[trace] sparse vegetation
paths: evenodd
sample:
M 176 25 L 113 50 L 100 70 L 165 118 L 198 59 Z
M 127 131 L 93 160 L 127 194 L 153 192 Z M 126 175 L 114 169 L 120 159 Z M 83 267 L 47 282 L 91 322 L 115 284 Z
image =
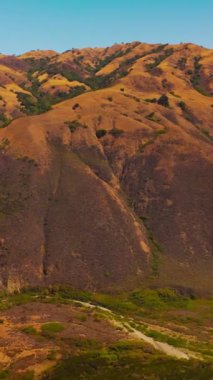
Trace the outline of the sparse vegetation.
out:
M 12 120 L 11 118 L 6 117 L 4 113 L 0 112 L 0 128 L 4 128 L 8 126 Z
M 194 88 L 199 85 L 200 79 L 200 71 L 202 67 L 202 65 L 200 63 L 201 58 L 200 56 L 196 56 L 195 58 L 194 56 L 194 70 L 193 74 L 191 78 L 191 82 Z
M 8 148 L 10 143 L 9 140 L 7 138 L 3 138 L 0 142 L 0 150 L 3 150 L 7 148 L 7 146 Z
M 66 121 L 65 123 L 68 127 L 71 133 L 73 133 L 79 128 L 81 128 L 86 129 L 87 127 L 86 125 L 81 123 L 77 120 L 72 120 L 74 121 Z
M 187 61 L 187 58 L 186 57 L 182 57 L 178 60 L 177 65 L 177 66 L 180 70 L 184 71 L 182 70 L 185 70 L 186 65 Z
M 38 94 L 40 95 L 36 98 L 30 95 L 25 93 L 17 92 L 17 97 L 22 107 L 22 111 L 28 115 L 34 115 L 46 112 L 51 109 L 51 104 L 48 96 L 44 94 Z
M 154 122 L 159 123 L 162 121 L 155 115 L 155 112 L 152 112 L 145 116 L 146 118 L 147 119 Z
M 157 103 L 157 99 L 155 98 L 151 98 L 153 99 L 145 99 L 144 98 L 145 102 L 152 103 Z
M 160 353 L 155 353 L 148 347 L 144 344 L 132 341 L 133 342 L 122 342 L 91 350 L 81 350 L 80 355 L 75 354 L 63 360 L 52 370 L 47 372 L 44 376 L 43 380 L 74 380 L 83 378 L 86 373 L 86 379 L 90 380 L 101 379 L 140 379 L 142 373 L 144 378 L 156 380 L 158 379 L 177 380 L 183 379 L 192 380 L 198 379 L 201 380 L 210 380 L 211 376 L 211 364 L 204 365 L 195 360 L 185 361 L 180 361 L 170 358 L 166 358 Z
M 151 71 L 155 68 L 164 60 L 168 57 L 173 54 L 174 50 L 173 48 L 169 48 L 169 49 L 164 50 L 164 52 L 160 55 L 156 57 L 154 57 L 154 61 L 152 63 L 146 64 L 146 67 L 147 71 Z
M 133 95 L 125 93 L 124 96 L 128 98 L 132 99 L 137 102 L 140 103 L 140 98 L 137 97 Z
M 113 128 L 110 130 L 109 129 L 109 134 L 116 138 L 120 137 L 124 132 L 124 131 L 115 127 Z

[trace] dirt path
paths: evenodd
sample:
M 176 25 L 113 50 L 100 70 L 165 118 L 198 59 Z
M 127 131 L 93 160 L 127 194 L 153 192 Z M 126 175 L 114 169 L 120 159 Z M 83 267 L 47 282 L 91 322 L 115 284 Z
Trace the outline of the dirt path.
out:
M 157 350 L 161 351 L 167 355 L 174 357 L 178 359 L 184 359 L 188 360 L 191 358 L 202 359 L 195 354 L 197 353 L 189 352 L 190 351 L 185 352 L 184 349 L 178 348 L 175 347 L 167 343 L 158 341 L 153 338 L 146 335 L 140 331 L 135 328 L 134 328 L 127 322 L 118 321 L 116 317 L 119 317 L 119 319 L 124 319 L 125 317 L 121 315 L 116 315 L 110 310 L 104 307 L 95 305 L 87 302 L 77 301 L 72 301 L 88 308 L 96 308 L 102 311 L 106 312 L 110 314 L 110 319 L 114 325 L 122 329 L 129 334 L 129 336 L 135 339 L 143 340 L 144 342 L 148 343 Z

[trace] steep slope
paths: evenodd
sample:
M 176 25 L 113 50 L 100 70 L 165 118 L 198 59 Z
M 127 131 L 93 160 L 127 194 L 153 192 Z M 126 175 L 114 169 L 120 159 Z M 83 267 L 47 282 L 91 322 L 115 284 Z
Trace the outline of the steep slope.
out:
M 24 55 L 14 59 L 26 66 L 15 70 L 18 75 L 24 75 L 29 84 L 22 89 L 35 99 L 36 107 L 25 103 L 20 106 L 20 111 L 34 114 L 45 111 L 43 91 L 53 110 L 41 115 L 19 118 L 0 131 L 0 270 L 1 286 L 11 290 L 25 286 L 47 285 L 57 283 L 67 283 L 79 288 L 108 291 L 131 288 L 144 285 L 158 285 L 188 288 L 207 293 L 211 291 L 210 277 L 212 269 L 212 196 L 213 192 L 212 169 L 212 130 L 213 118 L 211 77 L 212 67 L 212 54 L 210 50 L 189 44 L 172 46 L 136 44 L 116 45 L 108 49 L 86 49 L 69 51 L 60 55 L 49 52 Z M 67 92 L 67 88 L 79 88 L 83 94 L 76 96 L 79 92 Z M 63 95 L 57 96 L 57 85 L 60 90 L 63 85 Z M 76 97 L 55 105 L 52 104 L 70 97 Z M 9 61 L 3 65 L 5 70 L 9 70 Z
M 70 283 L 74 285 L 93 289 L 109 287 L 123 284 L 127 281 L 131 282 L 146 276 L 149 250 L 144 232 L 126 206 L 122 197 L 119 193 L 119 186 L 109 166 L 97 139 L 90 129 L 79 128 L 74 138 L 65 122 L 71 113 L 66 107 L 41 116 L 17 120 L 1 133 L 2 148 L 1 156 L 1 275 L 3 284 L 11 288 L 27 284 Z

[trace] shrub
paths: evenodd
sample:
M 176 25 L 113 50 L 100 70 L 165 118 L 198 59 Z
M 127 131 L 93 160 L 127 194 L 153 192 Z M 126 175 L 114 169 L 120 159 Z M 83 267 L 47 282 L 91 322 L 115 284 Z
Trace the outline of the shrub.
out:
M 143 290 L 132 293 L 132 295 L 130 297 L 131 301 L 137 305 L 138 306 L 140 306 L 150 308 L 160 308 L 164 306 L 163 302 L 160 298 L 158 294 L 155 290 L 147 289 L 145 289 Z
M 152 112 L 146 116 L 146 118 L 153 121 L 154 119 L 155 114 L 156 113 Z
M 187 75 L 192 75 L 193 73 L 194 72 L 190 69 L 189 68 L 186 72 Z
M 113 128 L 109 131 L 109 135 L 110 134 L 114 137 L 116 138 L 122 135 L 124 131 L 120 129 L 118 129 L 114 127 L 115 128 Z
M 36 329 L 32 326 L 27 326 L 25 327 L 24 327 L 20 330 L 23 332 L 27 334 L 33 335 L 37 333 Z
M 96 131 L 96 136 L 97 138 L 101 138 L 105 136 L 107 133 L 108 132 L 104 129 L 100 129 Z
M 158 104 L 163 106 L 165 107 L 169 107 L 169 100 L 167 95 L 163 94 L 158 100 Z
M 77 103 L 73 105 L 72 109 L 75 110 L 80 107 L 79 103 Z
M 157 136 L 158 135 L 161 135 L 166 133 L 166 129 L 160 129 L 156 131 Z
M 81 124 L 78 120 L 74 120 L 72 121 L 66 121 L 65 123 L 68 127 L 69 128 L 71 133 L 73 133 L 79 128 L 87 128 L 87 126 L 83 124 Z
M 112 102 L 113 98 L 111 97 L 106 98 L 108 99 L 108 101 Z
M 183 110 L 181 111 L 186 111 L 187 109 L 186 105 L 184 101 L 182 101 L 178 103 L 178 106 Z

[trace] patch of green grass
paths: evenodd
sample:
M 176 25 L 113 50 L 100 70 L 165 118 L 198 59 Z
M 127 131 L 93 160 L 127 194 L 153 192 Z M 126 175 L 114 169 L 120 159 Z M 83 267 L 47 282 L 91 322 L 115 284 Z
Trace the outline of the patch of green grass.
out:
M 124 312 L 132 312 L 136 310 L 136 306 L 132 303 L 132 301 L 123 295 L 118 296 L 114 295 L 110 295 L 100 294 L 97 293 L 93 295 L 92 300 L 94 302 L 100 305 L 115 311 L 123 313 Z
M 37 334 L 37 331 L 33 326 L 29 325 L 31 326 L 26 326 L 21 329 L 21 331 L 25 333 L 30 335 L 34 335 Z
M 64 329 L 64 325 L 62 323 L 56 322 L 50 322 L 46 323 L 41 326 L 41 330 L 43 334 L 48 334 L 46 335 L 52 334 L 59 333 L 63 331 Z

